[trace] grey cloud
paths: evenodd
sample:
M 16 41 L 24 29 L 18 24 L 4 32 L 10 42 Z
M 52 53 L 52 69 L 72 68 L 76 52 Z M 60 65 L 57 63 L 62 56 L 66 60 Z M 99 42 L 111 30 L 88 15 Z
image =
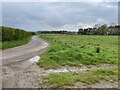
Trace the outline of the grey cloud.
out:
M 93 2 L 95 3 L 87 2 L 70 2 L 72 3 L 58 2 L 54 3 L 52 2 L 42 3 L 44 2 L 38 3 L 30 3 L 21 2 L 17 3 L 3 3 L 2 14 L 3 23 L 2 24 L 4 25 L 21 28 L 28 30 L 34 31 L 35 30 L 44 30 L 51 29 L 49 30 L 56 29 L 61 29 L 64 27 L 69 26 L 69 29 L 74 29 L 76 25 L 80 24 L 81 22 L 81 25 L 86 26 L 98 23 L 98 24 L 101 23 L 117 23 L 117 2 L 111 3 L 113 2 L 106 3 L 100 2 L 102 3 Z

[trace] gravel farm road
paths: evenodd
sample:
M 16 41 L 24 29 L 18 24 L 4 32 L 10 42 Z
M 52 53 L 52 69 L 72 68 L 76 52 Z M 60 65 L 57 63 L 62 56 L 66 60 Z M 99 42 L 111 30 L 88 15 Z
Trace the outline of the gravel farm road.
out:
M 31 41 L 28 44 L 20 46 L 13 48 L 7 49 L 2 51 L 2 54 L 0 58 L 2 62 L 2 88 L 33 88 L 37 87 L 37 81 L 38 81 L 37 79 L 39 75 L 37 74 L 40 72 L 38 66 L 34 64 L 29 61 L 30 59 L 36 56 L 38 56 L 49 48 L 49 46 L 48 42 L 47 42 L 42 39 L 38 38 L 38 36 L 33 36 Z

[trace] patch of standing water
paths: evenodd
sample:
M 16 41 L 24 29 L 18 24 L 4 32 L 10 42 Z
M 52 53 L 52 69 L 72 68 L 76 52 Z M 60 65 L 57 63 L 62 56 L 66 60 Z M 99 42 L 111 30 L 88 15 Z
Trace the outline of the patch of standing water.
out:
M 28 60 L 32 63 L 37 63 L 39 61 L 40 57 L 41 56 L 36 56 Z
M 53 69 L 49 70 L 48 69 L 47 73 L 63 73 L 70 72 L 66 69 L 56 70 L 51 70 Z
M 51 69 L 45 70 L 45 73 L 49 74 L 60 73 L 74 72 L 81 72 L 89 70 L 94 70 L 101 69 L 105 69 L 113 67 L 117 66 L 116 65 L 104 64 L 100 64 L 102 65 L 96 66 L 92 65 L 88 67 L 86 66 L 76 67 L 72 66 L 74 67 L 65 67 L 58 69 Z
M 88 70 L 88 68 L 84 66 L 82 67 L 77 67 L 65 68 L 55 70 L 51 69 L 45 71 L 45 72 L 50 74 L 55 73 L 64 73 L 71 72 L 84 71 Z

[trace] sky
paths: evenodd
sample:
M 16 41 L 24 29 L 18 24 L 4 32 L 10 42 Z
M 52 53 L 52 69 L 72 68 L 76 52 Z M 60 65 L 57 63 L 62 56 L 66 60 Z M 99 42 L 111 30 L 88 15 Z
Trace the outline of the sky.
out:
M 28 0 L 21 1 L 23 0 L 17 0 L 17 2 L 16 2 L 13 0 L 11 0 L 11 2 L 7 0 L 3 0 L 2 5 L 2 25 L 7 26 L 19 28 L 29 31 L 35 31 L 54 30 L 61 30 L 74 31 L 78 31 L 79 28 L 83 28 L 92 27 L 96 24 L 100 24 L 98 25 L 105 24 L 109 24 L 113 23 L 117 24 L 118 22 L 118 4 L 117 0 L 114 0 L 114 2 L 108 0 L 105 2 L 102 1 L 104 0 L 92 0 L 92 2 L 90 2 L 90 0 L 78 2 L 78 0 L 72 2 L 72 0 L 69 2 L 65 2 L 58 0 L 50 0 L 48 3 L 47 0 L 45 0 L 43 3 L 42 1 L 36 2 L 39 0 L 37 0 L 33 2 L 33 0 L 29 0 L 29 2 L 26 1 Z

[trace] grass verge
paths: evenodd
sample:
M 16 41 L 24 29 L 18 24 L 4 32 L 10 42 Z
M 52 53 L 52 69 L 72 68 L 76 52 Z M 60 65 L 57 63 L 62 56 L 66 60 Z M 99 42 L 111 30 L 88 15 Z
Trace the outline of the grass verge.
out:
M 23 38 L 17 40 L 11 41 L 9 41 L 1 42 L 0 49 L 4 50 L 5 49 L 11 48 L 22 45 L 26 44 L 31 40 L 31 36 Z

